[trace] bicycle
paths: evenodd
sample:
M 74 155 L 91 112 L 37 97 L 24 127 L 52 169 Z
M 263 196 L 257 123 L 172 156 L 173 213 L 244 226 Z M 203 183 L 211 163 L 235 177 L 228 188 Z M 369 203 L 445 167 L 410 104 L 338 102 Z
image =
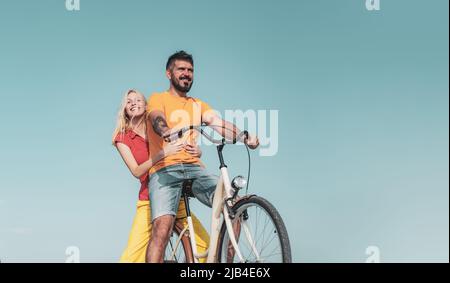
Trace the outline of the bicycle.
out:
M 229 141 L 224 138 L 220 140 L 215 139 L 205 132 L 201 126 L 190 126 L 180 130 L 173 134 L 181 138 L 186 131 L 197 130 L 211 142 L 217 145 L 221 174 L 215 191 L 212 208 L 211 232 L 208 250 L 202 254 L 197 253 L 197 248 L 188 199 L 194 196 L 191 189 L 194 180 L 190 179 L 185 180 L 182 187 L 182 196 L 185 203 L 188 226 L 184 227 L 176 221 L 164 255 L 165 262 L 178 262 L 197 263 L 200 258 L 207 258 L 206 263 L 219 262 L 260 263 L 275 262 L 292 263 L 290 243 L 287 231 L 281 216 L 273 205 L 265 199 L 254 194 L 238 197 L 239 191 L 248 185 L 248 180 L 250 176 L 250 153 L 246 144 L 249 160 L 249 174 L 247 180 L 241 176 L 235 177 L 231 182 L 223 156 L 223 149 L 226 144 L 235 144 L 243 137 L 248 138 L 248 132 L 243 130 L 234 140 Z M 264 234 L 269 224 L 268 235 Z

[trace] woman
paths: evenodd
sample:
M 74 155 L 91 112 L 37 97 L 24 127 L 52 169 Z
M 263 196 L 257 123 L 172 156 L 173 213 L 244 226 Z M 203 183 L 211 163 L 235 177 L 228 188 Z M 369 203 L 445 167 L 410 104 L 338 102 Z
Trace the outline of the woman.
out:
M 200 156 L 201 152 L 198 147 L 189 145 L 184 145 L 177 143 L 170 143 L 164 149 L 151 159 L 149 159 L 149 155 L 148 144 L 146 136 L 146 99 L 142 94 L 135 90 L 128 90 L 124 96 L 121 107 L 118 113 L 117 121 L 117 125 L 113 135 L 113 142 L 130 171 L 135 177 L 140 179 L 141 186 L 139 193 L 139 199 L 137 203 L 137 209 L 129 237 L 127 246 L 120 259 L 120 262 L 145 262 L 146 251 L 151 234 L 152 225 L 151 221 L 148 184 L 149 179 L 148 174 L 149 169 L 158 161 L 166 156 L 177 152 L 183 149 L 193 155 Z M 199 253 L 204 253 L 208 247 L 209 239 L 209 235 L 196 217 L 192 215 L 196 237 L 197 249 Z M 187 226 L 184 202 L 180 200 L 180 204 L 177 216 L 178 221 L 182 221 L 184 226 Z M 206 259 L 200 259 L 201 263 Z

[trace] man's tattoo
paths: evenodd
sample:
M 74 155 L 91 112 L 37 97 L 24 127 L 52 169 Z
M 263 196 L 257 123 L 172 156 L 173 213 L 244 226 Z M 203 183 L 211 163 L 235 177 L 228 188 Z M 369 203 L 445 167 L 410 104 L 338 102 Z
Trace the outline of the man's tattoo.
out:
M 152 125 L 155 132 L 156 133 L 160 136 L 162 136 L 165 131 L 168 127 L 167 123 L 164 117 L 160 116 L 158 116 L 153 120 L 153 124 Z

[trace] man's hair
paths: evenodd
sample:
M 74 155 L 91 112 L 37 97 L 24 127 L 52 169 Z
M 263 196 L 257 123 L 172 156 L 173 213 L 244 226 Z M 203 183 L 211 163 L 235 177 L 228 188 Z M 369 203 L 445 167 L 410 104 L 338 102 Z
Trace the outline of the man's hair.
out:
M 170 56 L 167 61 L 166 66 L 166 70 L 168 70 L 172 68 L 176 60 L 179 60 L 186 61 L 192 64 L 193 67 L 194 65 L 193 59 L 192 55 L 182 50 L 180 51 L 178 51 Z

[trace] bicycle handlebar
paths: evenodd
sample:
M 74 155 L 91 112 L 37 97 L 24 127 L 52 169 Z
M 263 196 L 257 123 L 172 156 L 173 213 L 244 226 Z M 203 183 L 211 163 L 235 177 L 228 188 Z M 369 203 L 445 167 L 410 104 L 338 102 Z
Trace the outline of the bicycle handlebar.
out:
M 222 140 L 215 139 L 208 134 L 203 130 L 204 125 L 197 126 L 191 125 L 190 125 L 168 135 L 163 136 L 164 140 L 170 138 L 171 141 L 173 136 L 180 138 L 182 137 L 184 133 L 190 130 L 195 130 L 199 132 L 210 141 L 215 144 L 236 144 L 244 135 L 246 140 L 250 136 L 246 130 L 242 131 L 232 140 L 227 140 L 224 138 L 220 139 Z

